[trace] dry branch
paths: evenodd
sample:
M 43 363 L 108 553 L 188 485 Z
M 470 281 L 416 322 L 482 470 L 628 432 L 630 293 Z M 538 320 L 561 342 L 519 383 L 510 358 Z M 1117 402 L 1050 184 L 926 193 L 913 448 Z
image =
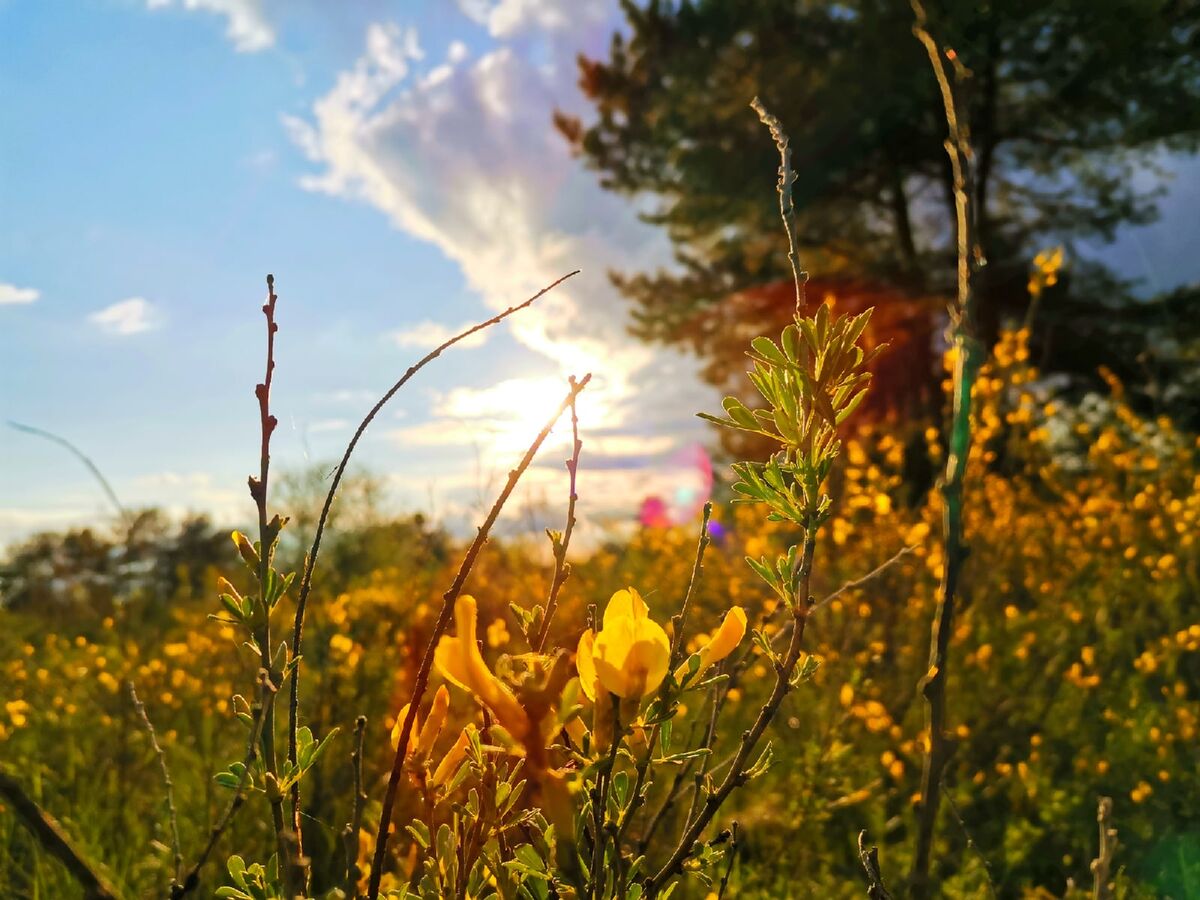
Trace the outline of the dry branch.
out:
M 975 235 L 971 142 L 940 51 L 926 27 L 926 15 L 918 0 L 912 2 L 916 20 L 912 31 L 925 48 L 940 89 L 949 135 L 945 145 L 953 176 L 958 260 L 957 303 L 951 311 L 951 329 L 955 354 L 953 406 L 945 471 L 941 489 L 943 497 L 944 564 L 931 631 L 929 665 L 920 687 L 926 702 L 926 729 L 929 748 L 925 757 L 917 816 L 917 837 L 909 883 L 910 895 L 919 899 L 928 896 L 930 859 L 941 793 L 942 775 L 954 746 L 945 729 L 947 714 L 945 689 L 949 646 L 953 627 L 958 582 L 967 553 L 963 527 L 963 498 L 966 465 L 971 443 L 971 392 L 983 350 L 975 337 L 972 275 L 981 258 Z
M 590 372 L 578 381 L 572 380 L 567 395 L 538 434 L 516 467 L 510 472 L 505 485 L 467 551 L 453 582 L 443 595 L 443 603 L 426 647 L 415 681 L 407 715 L 402 725 L 380 817 L 367 895 L 370 900 L 375 900 L 379 891 L 393 809 L 407 753 L 414 721 L 428 683 L 436 645 L 448 626 L 457 600 L 491 529 L 520 478 L 527 469 L 556 422 L 590 381 Z
M 119 895 L 116 889 L 100 870 L 87 860 L 75 846 L 57 820 L 43 809 L 26 793 L 18 780 L 4 771 L 0 771 L 0 796 L 10 803 L 19 820 L 46 851 L 60 861 L 84 890 L 84 900 L 118 900 Z
M 355 448 L 367 428 L 382 409 L 401 388 L 419 371 L 453 345 L 478 332 L 487 328 L 528 307 L 563 282 L 577 274 L 578 269 L 561 277 L 521 303 L 508 308 L 500 313 L 469 328 L 441 344 L 408 369 L 404 374 L 374 405 L 359 424 L 338 465 L 318 519 L 312 544 L 306 559 L 299 590 L 292 634 L 291 653 L 293 664 L 289 681 L 289 736 L 288 759 L 294 766 L 297 756 L 297 739 L 299 711 L 299 675 L 305 611 L 323 535 L 336 494 Z M 291 797 L 293 820 L 298 821 L 300 806 L 299 784 L 294 782 L 291 789 Z

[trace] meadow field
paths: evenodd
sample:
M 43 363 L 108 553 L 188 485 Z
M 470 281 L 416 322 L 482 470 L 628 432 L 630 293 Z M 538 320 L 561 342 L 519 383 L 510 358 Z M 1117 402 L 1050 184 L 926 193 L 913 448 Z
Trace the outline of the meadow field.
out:
M 1159 194 L 1142 184 L 1157 165 L 1187 173 L 1200 138 L 1199 11 L 1191 4 L 835 4 L 660 2 L 538 7 L 502 0 L 457 11 L 498 44 L 484 52 L 455 38 L 439 66 L 427 66 L 415 32 L 372 21 L 363 54 L 313 106 L 311 119 L 279 114 L 309 164 L 305 191 L 365 199 L 444 254 L 488 302 L 465 326 L 439 315 L 383 337 L 418 358 L 368 391 L 343 387 L 359 355 L 372 380 L 370 325 L 267 274 L 265 300 L 203 309 L 190 333 L 142 296 L 88 314 L 90 332 L 44 313 L 40 290 L 0 281 L 0 305 L 14 308 L 13 371 L 33 364 L 38 377 L 0 401 L 75 426 L 113 460 L 116 477 L 56 430 L 10 420 L 14 466 L 0 484 L 44 510 L 0 502 L 0 523 L 14 535 L 0 551 L 0 900 L 221 897 L 237 900 L 637 900 L 757 898 L 1200 899 L 1200 292 L 1185 280 L 1152 296 L 1079 245 L 1152 220 Z M 568 46 L 589 116 L 533 109 L 556 149 L 506 169 L 499 152 L 525 146 L 531 85 L 554 79 Z M 219 13 L 244 56 L 296 39 L 259 3 L 155 2 L 161 14 Z M 388 485 L 427 486 L 474 451 L 476 469 L 502 473 L 444 518 L 389 496 Z M 675 252 L 670 266 L 604 229 L 613 208 L 580 200 L 585 168 L 645 227 L 661 225 Z M 136 464 L 163 467 L 165 449 L 252 473 L 218 489 L 209 473 L 137 475 Z M 101 357 L 130 380 L 112 393 L 104 365 L 72 361 L 100 337 L 143 349 Z M 462 114 L 480 127 L 481 147 L 420 142 Z M 87 518 L 69 506 L 73 471 L 112 506 Z M 354 416 L 298 426 L 293 405 L 354 404 Z M 554 362 L 557 374 L 521 375 L 518 345 Z M 150 482 L 170 488 L 162 506 L 119 499 Z M 574 13 L 599 35 L 581 52 L 566 37 Z M 43 37 L 61 21 L 0 11 Z M 686 410 L 701 378 L 726 399 Z M 448 156 L 456 182 L 439 195 L 430 180 Z M 188 485 L 210 503 L 184 513 Z M 420 7 L 436 34 L 447 11 Z M 633 303 L 613 316 L 604 289 Z
M 948 896 L 1090 896 L 1099 800 L 1112 797 L 1111 825 L 1120 837 L 1110 865 L 1120 896 L 1195 896 L 1200 877 L 1200 782 L 1196 762 L 1200 707 L 1200 619 L 1197 615 L 1200 497 L 1196 438 L 1129 410 L 1118 385 L 1073 407 L 1043 393 L 1019 331 L 1000 341 L 980 375 L 964 509 L 971 550 L 951 644 L 947 725 L 957 747 L 945 777 L 946 805 L 937 841 L 935 870 Z M 173 841 L 157 754 L 128 692 L 134 683 L 169 763 L 181 848 L 195 853 L 229 798 L 213 777 L 241 755 L 247 738 L 235 715 L 254 678 L 234 626 L 213 619 L 219 578 L 240 568 L 235 544 L 205 521 L 177 529 L 143 520 L 40 539 L 11 554 L 2 632 L 5 693 L 0 738 L 6 771 L 17 773 L 32 798 L 59 818 L 80 849 L 134 896 L 150 896 L 172 879 Z M 909 866 L 926 731 L 918 685 L 927 667 L 929 629 L 942 562 L 939 494 L 905 487 L 905 443 L 885 425 L 848 438 L 833 477 L 838 499 L 819 540 L 812 592 L 818 599 L 804 653 L 812 664 L 769 732 L 775 763 L 722 811 L 722 821 L 739 823 L 730 881 L 739 896 L 858 896 L 863 893 L 855 837 L 866 828 L 887 869 L 900 875 Z M 306 627 L 304 724 L 333 741 L 306 779 L 305 842 L 317 884 L 339 883 L 345 868 L 341 832 L 352 815 L 354 720 L 367 717 L 362 746 L 367 799 L 358 860 L 365 869 L 392 747 L 389 738 L 463 546 L 428 522 L 404 517 L 333 533 Z M 665 619 L 689 585 L 699 524 L 651 529 L 573 560 L 552 632 L 572 647 L 593 606 L 627 585 L 638 588 L 655 614 Z M 779 602 L 742 561 L 776 552 L 791 536 L 788 523 L 765 525 L 750 506 L 715 503 L 712 522 L 720 524 L 695 587 L 695 643 L 736 603 L 773 636 L 770 612 Z M 545 600 L 553 572 L 539 548 L 526 541 L 496 541 L 481 553 L 467 586 L 478 599 L 485 656 L 494 660 L 529 650 L 509 605 L 526 610 Z M 764 699 L 770 675 L 760 652 L 748 651 L 727 668 L 729 680 L 685 696 L 674 731 L 689 736 L 706 727 L 715 697 L 722 698 L 712 761 L 724 760 Z M 0 895 L 73 897 L 72 877 L 29 835 L 7 802 L 1 815 Z M 251 805 L 222 836 L 220 852 L 270 846 L 270 820 Z M 679 777 L 685 799 L 696 786 L 694 760 L 667 765 L 647 808 L 657 810 Z M 455 700 L 449 731 L 472 717 L 470 706 Z M 932 430 L 917 446 L 938 460 L 943 446 Z M 204 873 L 204 894 L 226 879 L 216 864 Z M 580 464 L 580 506 L 587 505 L 586 449 Z M 294 543 L 280 552 L 294 568 L 302 551 Z M 400 842 L 395 870 L 402 873 L 411 849 Z M 664 836 L 685 810 L 668 809 Z M 855 580 L 893 560 L 865 584 Z

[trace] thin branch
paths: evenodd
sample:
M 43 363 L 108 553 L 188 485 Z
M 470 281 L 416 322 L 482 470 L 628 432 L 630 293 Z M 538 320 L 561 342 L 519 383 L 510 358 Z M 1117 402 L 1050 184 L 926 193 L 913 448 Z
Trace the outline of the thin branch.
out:
M 516 467 L 510 472 L 505 485 L 467 551 L 452 584 L 443 595 L 443 604 L 430 636 L 415 680 L 408 713 L 402 726 L 381 813 L 368 889 L 368 900 L 374 900 L 378 896 L 393 809 L 408 749 L 413 724 L 427 685 L 437 643 L 448 627 L 457 600 L 491 529 L 519 480 L 527 469 L 557 421 L 591 380 L 590 372 L 577 382 L 573 380 L 567 395 L 540 431 Z
M 717 894 L 717 900 L 723 900 L 727 889 L 729 881 L 737 856 L 737 852 L 739 832 L 739 825 L 737 821 L 733 821 L 731 829 L 731 836 L 730 843 L 727 853 L 727 865 L 720 882 Z
M 894 555 L 871 571 L 857 579 L 849 581 L 814 605 L 813 611 L 820 609 L 847 592 L 860 588 L 882 574 L 908 554 L 914 552 L 919 545 L 908 545 L 897 551 Z
M 902 548 L 891 557 L 869 572 L 859 578 L 847 582 L 815 604 L 810 612 L 814 612 L 826 606 L 847 592 L 858 589 L 881 575 L 907 555 L 917 549 L 918 545 L 909 545 Z M 790 631 L 793 622 L 784 623 L 769 639 L 772 646 L 777 645 Z M 777 607 L 763 622 L 770 621 L 774 613 L 781 607 Z M 743 663 L 749 663 L 750 656 L 743 657 Z
M 157 756 L 164 782 L 174 861 L 172 888 L 179 884 L 182 876 L 183 860 L 179 835 L 177 811 L 175 806 L 172 780 L 164 751 L 158 742 L 156 731 L 141 700 L 137 695 L 134 683 L 130 680 L 128 687 L 131 698 L 140 719 L 149 737 L 152 746 Z
M 569 476 L 569 493 L 565 528 L 560 538 L 554 541 L 555 568 L 551 583 L 547 604 L 539 631 L 531 649 L 537 653 L 541 652 L 547 638 L 551 621 L 557 606 L 558 596 L 563 585 L 571 573 L 571 567 L 565 560 L 576 521 L 575 511 L 578 498 L 577 489 L 577 478 L 578 466 L 582 445 L 579 436 L 576 402 L 572 400 L 570 407 L 572 426 L 573 444 L 572 457 L 565 463 Z
M 37 436 L 58 444 L 66 449 L 81 461 L 98 482 L 109 500 L 116 510 L 120 518 L 124 519 L 127 514 L 127 510 L 120 501 L 110 483 L 91 459 L 75 446 L 64 438 L 45 430 L 9 420 L 7 424 L 13 429 Z
M 354 738 L 355 742 L 351 757 L 354 791 L 352 817 L 343 830 L 343 841 L 346 860 L 346 877 L 344 885 L 344 892 L 346 896 L 355 898 L 359 896 L 357 886 L 361 876 L 361 871 L 358 864 L 359 846 L 359 838 L 361 831 L 364 806 L 368 798 L 363 786 L 363 753 L 367 720 L 366 716 L 361 715 L 356 718 Z
M 691 572 L 679 613 L 673 617 L 673 632 L 669 661 L 669 671 L 673 671 L 682 660 L 684 645 L 684 635 L 687 617 L 696 586 L 698 584 L 705 552 L 711 541 L 709 534 L 709 527 L 713 506 L 710 500 L 703 505 L 701 528 Z
M 45 850 L 61 862 L 83 889 L 84 900 L 118 900 L 119 895 L 116 889 L 101 871 L 87 860 L 74 845 L 58 821 L 38 805 L 25 791 L 17 779 L 0 769 L 0 796 L 10 804 L 18 819 Z
M 668 670 L 673 672 L 681 660 L 683 645 L 683 636 L 688 611 L 702 568 L 704 554 L 710 543 L 709 526 L 712 510 L 712 502 L 705 502 L 703 509 L 702 521 L 694 562 L 679 613 L 673 617 L 673 632 Z M 661 718 L 652 727 L 646 742 L 646 751 L 638 763 L 630 801 L 622 813 L 617 829 L 616 845 L 620 849 L 637 812 L 645 802 L 644 786 L 649 767 L 659 740 L 662 724 Z M 623 884 L 626 872 L 622 860 L 621 878 Z
M 274 341 L 279 328 L 275 319 L 276 299 L 273 275 L 267 274 L 268 299 L 262 308 L 266 321 L 266 355 L 264 380 L 254 387 L 260 414 L 260 465 L 258 477 L 250 476 L 248 480 L 249 492 L 257 507 L 259 539 L 259 555 L 257 577 L 260 588 L 259 602 L 265 606 L 274 545 L 279 529 L 278 520 L 268 521 L 268 487 L 270 464 L 270 442 L 278 420 L 270 411 L 270 394 L 275 366 Z M 291 826 L 285 822 L 283 800 L 277 788 L 278 773 L 275 740 L 274 704 L 265 707 L 261 737 L 266 789 L 270 805 L 284 890 L 289 899 L 307 884 L 306 869 L 302 863 L 303 853 L 298 805 L 293 805 Z M 259 647 L 262 668 L 268 672 L 272 684 L 279 684 L 272 657 L 270 618 L 267 614 L 253 636 Z
M 650 845 L 654 835 L 684 790 L 683 784 L 691 770 L 692 760 L 689 759 L 683 766 L 679 767 L 668 790 L 667 795 L 660 806 L 651 817 L 638 841 L 636 856 L 643 856 Z M 689 729 L 689 735 L 683 746 L 691 747 L 700 723 L 699 718 L 694 718 Z
M 968 129 L 959 114 L 959 108 L 941 52 L 927 29 L 925 11 L 918 0 L 911 0 L 915 16 L 913 33 L 925 48 L 940 89 L 949 135 L 945 145 L 953 176 L 958 259 L 958 296 L 951 317 L 955 362 L 952 417 L 942 489 L 943 507 L 944 562 L 936 609 L 931 627 L 929 665 L 920 687 L 926 701 L 926 731 L 928 739 L 917 812 L 917 836 L 909 882 L 911 897 L 921 900 L 929 895 L 929 872 L 933 839 L 941 794 L 942 775 L 955 744 L 946 731 L 946 684 L 949 643 L 953 629 L 956 595 L 962 566 L 967 554 L 963 525 L 963 503 L 965 472 L 971 441 L 971 391 L 984 350 L 975 336 L 972 275 L 983 262 L 977 243 L 973 205 L 972 150 Z M 955 75 L 961 79 L 967 70 L 957 66 Z
M 878 848 L 873 845 L 868 848 L 866 844 L 867 831 L 863 830 L 858 835 L 858 849 L 860 860 L 868 879 L 868 900 L 892 900 L 892 896 L 884 884 L 878 860 Z
M 968 829 L 965 821 L 954 801 L 953 796 L 943 781 L 942 787 L 947 805 L 965 840 L 969 849 L 973 851 L 982 864 L 991 897 L 996 898 L 997 892 L 989 861 L 977 843 Z
M 1093 900 L 1112 900 L 1113 896 L 1111 874 L 1117 843 L 1117 831 L 1112 826 L 1113 801 L 1108 797 L 1101 797 L 1098 804 L 1097 818 L 1099 833 L 1098 855 L 1091 865 L 1093 876 Z
M 805 286 L 809 274 L 801 269 L 796 236 L 795 209 L 792 196 L 792 186 L 797 177 L 791 166 L 791 154 L 789 140 L 778 119 L 767 111 L 757 95 L 750 104 L 761 120 L 769 129 L 780 153 L 779 181 L 777 186 L 781 214 L 789 245 L 788 255 L 794 278 L 796 293 L 796 315 L 802 314 L 806 306 Z
M 738 749 L 722 782 L 707 798 L 680 838 L 669 858 L 653 877 L 646 880 L 645 896 L 655 898 L 669 880 L 679 874 L 697 842 L 729 794 L 745 782 L 750 756 L 792 687 L 791 681 L 801 654 L 802 643 L 810 607 L 810 587 L 812 564 L 816 541 L 815 531 L 810 528 L 805 532 L 802 555 L 798 571 L 797 601 L 793 610 L 794 622 L 791 639 L 784 661 L 776 664 L 774 688 L 750 729 L 743 733 Z
M 577 274 L 579 269 L 561 277 L 526 300 L 462 332 L 438 346 L 410 368 L 376 403 L 362 420 L 350 441 L 336 469 L 317 522 L 312 544 L 306 559 L 299 590 L 294 620 L 291 648 L 293 666 L 290 676 L 288 759 L 294 765 L 296 761 L 299 706 L 299 674 L 305 610 L 312 584 L 313 573 L 333 502 L 351 457 L 360 439 L 369 425 L 388 402 L 415 374 L 453 345 L 478 332 L 489 327 L 526 308 L 566 280 Z M 300 806 L 299 784 L 292 784 L 291 799 L 294 818 Z

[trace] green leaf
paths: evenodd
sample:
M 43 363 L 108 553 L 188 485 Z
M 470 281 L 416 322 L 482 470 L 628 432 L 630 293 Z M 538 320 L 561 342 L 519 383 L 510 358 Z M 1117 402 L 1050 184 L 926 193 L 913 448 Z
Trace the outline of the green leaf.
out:
M 836 420 L 836 424 L 840 424 L 846 420 L 859 406 L 867 394 L 867 389 L 863 388 L 837 413 Z
M 799 330 L 796 325 L 792 324 L 787 326 L 782 333 L 782 348 L 790 363 L 797 364 L 800 360 L 802 348 L 800 339 Z
M 615 774 L 612 779 L 611 790 L 619 808 L 624 808 L 629 788 L 629 777 L 627 772 L 622 771 Z
M 219 599 L 222 604 L 239 622 L 244 621 L 244 616 L 242 607 L 235 598 L 228 594 L 223 593 L 219 595 Z
M 227 869 L 230 875 L 238 885 L 245 887 L 244 874 L 246 870 L 246 865 L 244 859 L 240 856 L 235 854 L 230 856 L 227 862 Z
M 757 427 L 755 419 L 753 415 L 744 404 L 735 398 L 731 397 L 726 397 L 722 404 L 727 413 L 734 422 L 740 427 L 753 429 Z
M 785 367 L 789 364 L 785 355 L 775 343 L 770 339 L 764 336 L 755 337 L 751 342 L 751 347 L 762 357 L 771 363 L 778 366 Z
M 422 849 L 427 849 L 430 845 L 430 837 L 428 825 L 420 819 L 414 819 L 406 826 L 406 830 L 410 833 Z

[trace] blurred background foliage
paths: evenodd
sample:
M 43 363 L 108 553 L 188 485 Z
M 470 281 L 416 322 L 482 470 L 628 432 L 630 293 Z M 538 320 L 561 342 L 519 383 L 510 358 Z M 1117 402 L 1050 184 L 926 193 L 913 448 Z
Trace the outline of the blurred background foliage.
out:
M 1090 882 L 1098 796 L 1114 796 L 1120 879 L 1127 896 L 1194 896 L 1200 873 L 1200 606 L 1200 483 L 1197 439 L 1167 418 L 1140 415 L 1117 379 L 1075 402 L 1031 364 L 1026 331 L 1004 332 L 977 386 L 977 421 L 966 507 L 971 550 L 952 650 L 950 712 L 958 748 L 950 764 L 935 875 L 946 895 L 1027 897 L 1062 896 Z M 4 565 L 0 757 L 26 772 L 40 800 L 135 894 L 151 894 L 170 864 L 158 764 L 123 686 L 133 679 L 162 737 L 174 772 L 185 847 L 196 847 L 223 800 L 210 775 L 240 752 L 230 696 L 249 679 L 228 627 L 209 620 L 217 573 L 238 570 L 226 533 L 201 519 L 168 525 L 154 513 L 141 513 L 121 526 L 40 536 L 11 551 Z M 738 897 L 861 896 L 854 835 L 867 826 L 895 877 L 907 869 L 924 725 L 915 688 L 926 667 L 928 628 L 941 561 L 939 495 L 905 484 L 905 446 L 886 428 L 866 421 L 848 441 L 833 478 L 837 509 L 819 544 L 815 596 L 825 596 L 910 545 L 915 548 L 875 579 L 821 607 L 810 626 L 817 674 L 789 697 L 772 733 L 778 762 L 770 777 L 728 810 L 745 832 L 732 882 Z M 460 542 L 423 520 L 372 513 L 336 524 L 310 612 L 305 656 L 307 720 L 319 734 L 368 715 L 368 785 L 376 803 L 390 756 L 389 728 L 406 695 Z M 556 638 L 570 647 L 584 626 L 587 606 L 632 583 L 663 618 L 686 586 L 696 534 L 691 528 L 646 528 L 580 556 L 564 591 Z M 697 629 L 710 629 L 732 601 L 763 617 L 771 602 L 741 559 L 784 547 L 793 536 L 763 528 L 750 509 L 718 503 L 719 543 L 710 549 L 698 597 Z M 507 607 L 543 601 L 550 575 L 543 547 L 520 538 L 491 543 L 467 586 L 479 598 L 489 660 L 525 650 Z M 313 775 L 305 846 L 314 857 L 318 885 L 337 875 L 337 831 L 348 816 L 349 738 L 342 737 Z M 37 849 L 10 814 L 0 810 L 0 896 L 73 896 L 65 874 Z M 753 714 L 769 679 L 753 661 L 738 678 L 717 746 L 730 748 Z M 245 816 L 226 838 L 234 847 L 268 826 Z M 700 694 L 677 730 L 708 719 Z M 290 482 L 298 514 L 310 476 L 301 474 Z M 924 452 L 938 459 L 938 433 L 929 431 Z M 580 502 L 587 504 L 586 448 Z M 352 489 L 370 497 L 369 477 Z
M 747 396 L 742 349 L 756 335 L 778 333 L 792 315 L 791 275 L 769 178 L 778 161 L 746 103 L 757 94 L 792 136 L 800 259 L 815 276 L 808 295 L 835 298 L 838 308 L 855 312 L 875 305 L 872 334 L 894 346 L 881 362 L 870 402 L 878 414 L 938 413 L 936 336 L 944 325 L 945 298 L 954 294 L 953 202 L 941 102 L 921 47 L 911 36 L 910 5 L 884 0 L 833 2 L 682 0 L 622 1 L 629 28 L 613 37 L 607 58 L 579 58 L 580 85 L 594 107 L 594 116 L 557 115 L 557 127 L 608 188 L 629 196 L 674 244 L 674 270 L 612 273 L 633 306 L 638 337 L 692 350 L 704 361 L 703 377 L 726 391 Z M 964 99 L 976 155 L 978 238 L 988 263 L 975 284 L 985 336 L 994 342 L 1004 321 L 1025 316 L 1028 262 L 1048 242 L 1083 249 L 1112 239 L 1120 227 L 1154 220 L 1159 193 L 1135 174 L 1159 164 L 1165 151 L 1195 153 L 1200 133 L 1200 8 L 1193 0 L 1057 0 L 1053 2 L 944 0 L 926 5 L 940 42 L 954 49 L 957 66 L 970 66 Z M 1200 342 L 1196 288 L 1149 298 L 1093 254 L 1076 252 L 1068 276 L 1044 298 L 1031 335 L 1031 348 L 1045 373 L 1063 373 L 1080 392 L 1095 388 L 1098 364 L 1120 372 L 1139 410 L 1170 413 L 1187 428 L 1200 424 L 1193 393 L 1172 383 L 1196 384 Z M 723 433 L 734 453 L 746 453 L 746 439 Z

